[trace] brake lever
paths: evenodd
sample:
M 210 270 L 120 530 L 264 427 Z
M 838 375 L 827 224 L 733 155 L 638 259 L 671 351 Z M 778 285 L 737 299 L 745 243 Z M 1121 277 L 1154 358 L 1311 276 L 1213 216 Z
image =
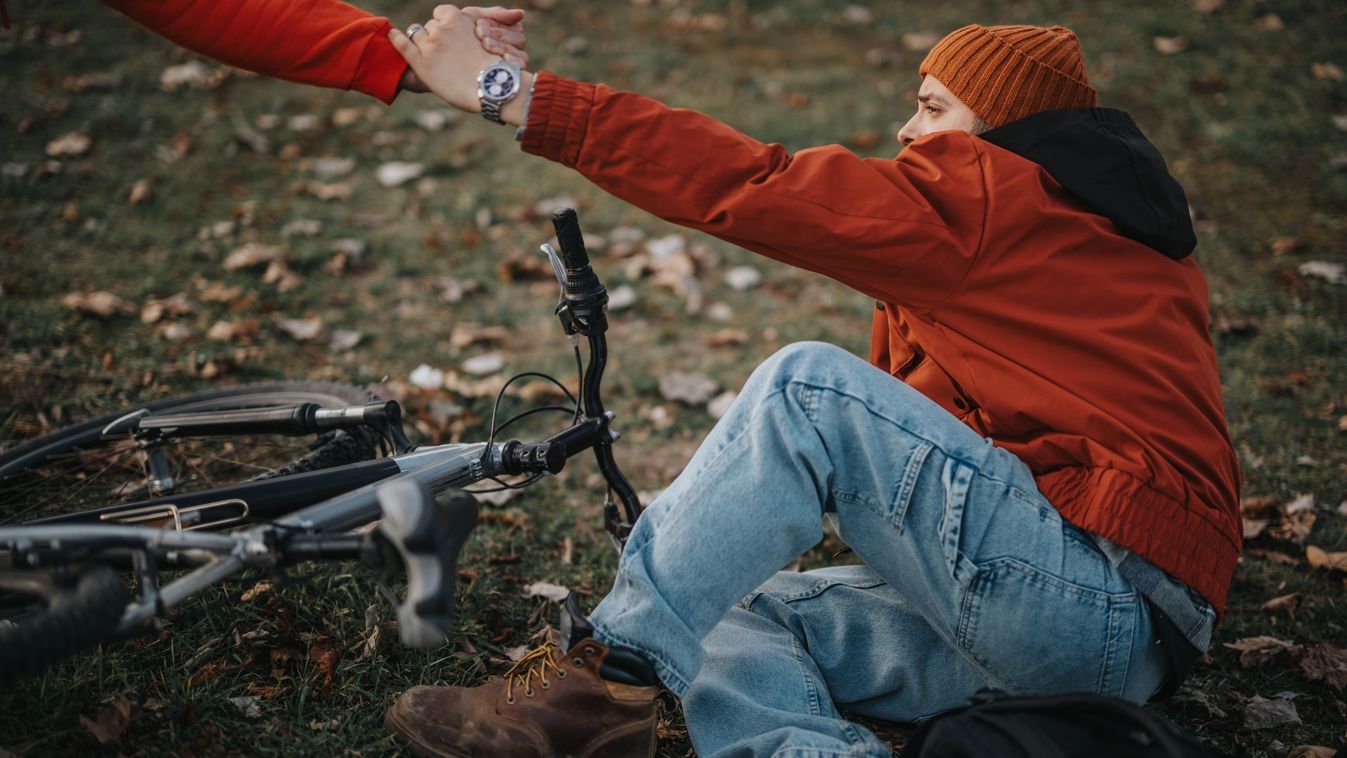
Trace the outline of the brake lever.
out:
M 478 505 L 473 496 L 461 491 L 453 491 L 443 505 L 438 504 L 422 483 L 403 479 L 390 482 L 379 488 L 377 496 L 384 516 L 374 534 L 383 544 L 397 553 L 407 573 L 407 589 L 404 598 L 396 603 L 400 642 L 412 648 L 431 648 L 443 642 L 452 634 L 456 596 L 458 554 L 477 523 Z

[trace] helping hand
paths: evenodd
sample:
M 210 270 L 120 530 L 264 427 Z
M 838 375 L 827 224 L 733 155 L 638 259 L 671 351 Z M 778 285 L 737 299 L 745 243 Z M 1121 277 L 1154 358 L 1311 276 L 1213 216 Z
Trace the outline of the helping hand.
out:
M 525 50 L 526 38 L 523 28 L 524 11 L 496 6 L 486 8 L 470 6 L 457 11 L 474 23 L 474 31 L 483 48 L 497 56 L 523 67 L 527 66 L 529 56 Z M 399 84 L 401 90 L 422 93 L 431 91 L 413 67 L 407 69 Z M 441 6 L 435 11 L 436 21 L 441 16 L 440 8 L 450 8 L 454 6 Z M 398 44 L 396 36 L 389 33 L 396 48 Z

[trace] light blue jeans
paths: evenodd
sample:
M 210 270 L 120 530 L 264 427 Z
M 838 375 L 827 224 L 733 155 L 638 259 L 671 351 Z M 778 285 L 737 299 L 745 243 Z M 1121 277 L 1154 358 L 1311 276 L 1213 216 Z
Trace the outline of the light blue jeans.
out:
M 700 756 L 889 756 L 889 751 L 869 730 L 843 719 L 838 709 L 882 719 L 914 722 L 965 703 L 972 692 L 989 685 L 1017 693 L 1097 692 L 1143 702 L 1161 685 L 1168 666 L 1154 639 L 1147 605 L 1084 532 L 1065 522 L 1037 490 L 1028 468 L 905 384 L 839 348 L 803 342 L 783 349 L 759 367 L 684 470 L 640 518 L 621 557 L 614 588 L 591 615 L 598 640 L 635 649 L 651 660 L 664 683 L 681 698 L 691 739 Z M 794 573 L 779 570 L 822 539 L 825 513 L 865 564 Z

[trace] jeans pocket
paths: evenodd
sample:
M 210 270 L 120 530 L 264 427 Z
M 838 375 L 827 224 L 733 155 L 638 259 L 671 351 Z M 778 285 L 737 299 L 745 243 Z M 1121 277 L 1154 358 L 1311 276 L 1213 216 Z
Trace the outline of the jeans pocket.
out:
M 995 684 L 1013 692 L 1103 691 L 1113 689 L 1109 684 L 1126 678 L 1134 626 L 1132 617 L 1138 602 L 1136 593 L 1114 594 L 1070 582 L 1013 558 L 1000 558 L 979 567 L 964 601 L 957 636 L 961 649 L 994 680 Z

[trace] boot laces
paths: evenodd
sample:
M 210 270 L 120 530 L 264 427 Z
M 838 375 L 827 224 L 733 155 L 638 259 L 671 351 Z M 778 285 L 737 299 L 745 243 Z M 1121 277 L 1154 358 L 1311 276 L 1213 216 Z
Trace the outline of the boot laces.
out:
M 532 697 L 535 693 L 532 687 L 533 679 L 537 677 L 542 688 L 546 689 L 551 686 L 547 678 L 547 670 L 549 666 L 561 676 L 565 676 L 555 659 L 557 645 L 547 642 L 534 649 L 512 665 L 505 675 L 507 679 L 507 703 L 511 704 L 515 703 L 514 690 L 515 686 L 523 686 L 525 697 Z

